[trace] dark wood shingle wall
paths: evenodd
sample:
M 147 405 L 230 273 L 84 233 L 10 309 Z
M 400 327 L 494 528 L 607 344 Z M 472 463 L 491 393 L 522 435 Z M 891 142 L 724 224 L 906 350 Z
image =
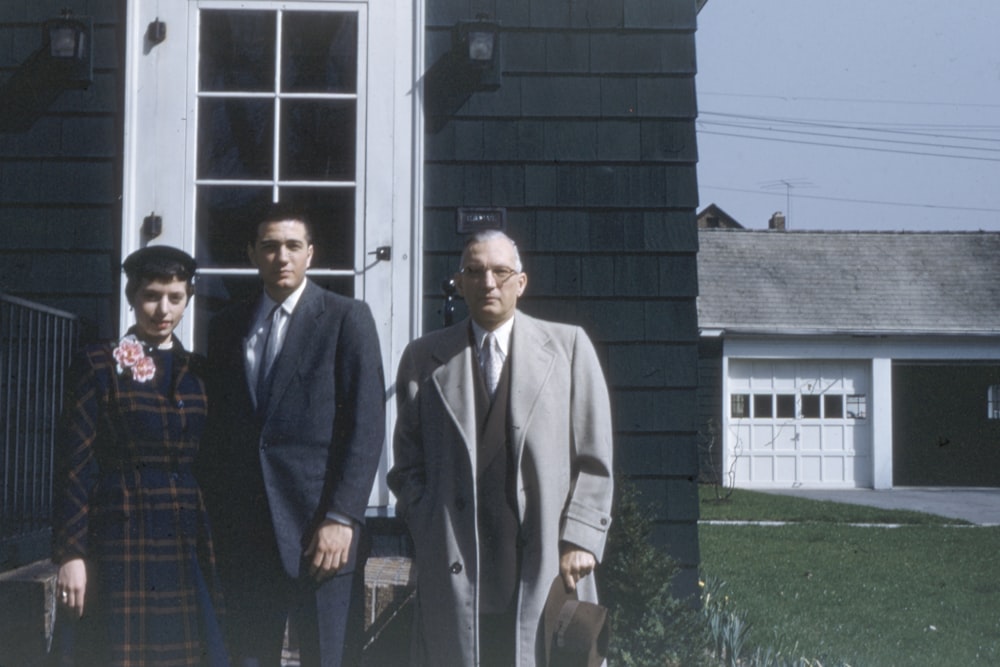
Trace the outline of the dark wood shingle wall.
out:
M 492 2 L 429 0 L 427 8 L 428 125 L 425 148 L 425 330 L 441 327 L 441 284 L 457 267 L 461 239 L 455 232 L 455 208 L 462 206 L 505 207 L 509 232 L 521 246 L 529 278 L 523 309 L 539 316 L 583 325 L 598 344 L 612 389 L 616 423 L 618 468 L 637 483 L 656 520 L 658 540 L 691 569 L 697 564 L 697 449 L 696 192 L 694 0 L 499 0 Z M 451 46 L 451 31 L 457 22 L 483 13 L 501 22 L 502 80 L 497 91 L 462 91 L 454 79 L 450 88 L 433 77 Z M 681 585 L 693 591 L 694 571 L 689 568 Z
M 694 0 L 427 0 L 425 105 L 429 113 L 425 139 L 424 330 L 441 326 L 442 283 L 456 268 L 461 240 L 455 233 L 455 209 L 461 206 L 506 207 L 510 233 L 520 242 L 531 281 L 523 308 L 542 317 L 582 324 L 597 342 L 614 395 L 618 468 L 636 481 L 657 522 L 657 538 L 687 565 L 686 587 L 693 592 L 697 561 L 697 452 L 696 189 Z M 94 20 L 95 81 L 87 90 L 65 90 L 27 131 L 0 133 L 0 289 L 80 314 L 91 335 L 113 336 L 117 323 L 124 0 L 91 0 L 87 2 L 0 2 L 0 82 L 7 80 L 40 45 L 41 23 L 67 7 Z M 451 47 L 453 26 L 481 14 L 497 19 L 502 27 L 502 84 L 494 91 L 469 91 L 451 79 L 428 80 Z
M 124 3 L 120 0 L 91 0 L 87 2 L 0 2 L 0 104 L 7 109 L 30 102 L 24 90 L 13 91 L 7 84 L 30 63 L 32 55 L 41 47 L 43 21 L 59 17 L 64 8 L 93 19 L 94 81 L 87 89 L 63 89 L 26 127 L 3 127 L 0 137 L 0 290 L 81 315 L 85 338 L 114 335 L 117 324 L 118 258 L 118 229 L 120 217 L 122 88 L 121 83 L 122 44 L 120 26 L 124 18 Z

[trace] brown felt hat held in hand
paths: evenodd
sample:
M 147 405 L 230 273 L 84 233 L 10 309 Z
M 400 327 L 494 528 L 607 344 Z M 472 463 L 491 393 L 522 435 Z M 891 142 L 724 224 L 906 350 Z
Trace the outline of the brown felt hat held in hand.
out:
M 600 667 L 606 658 L 610 635 L 610 622 L 607 608 L 599 604 L 577 600 L 576 592 L 567 592 L 560 576 L 556 576 L 552 584 L 543 613 L 543 639 L 545 643 L 546 667 Z

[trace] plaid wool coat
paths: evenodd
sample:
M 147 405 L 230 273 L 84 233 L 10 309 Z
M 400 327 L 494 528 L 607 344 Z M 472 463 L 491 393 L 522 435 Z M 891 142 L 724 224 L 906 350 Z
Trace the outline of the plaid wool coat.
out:
M 176 340 L 171 351 L 145 350 L 157 365 L 154 378 L 141 382 L 117 365 L 111 345 L 88 346 L 73 362 L 57 448 L 58 473 L 53 524 L 53 560 L 59 564 L 78 557 L 85 559 L 88 575 L 84 615 L 78 625 L 73 649 L 77 663 L 124 666 L 225 664 L 213 609 L 220 609 L 215 577 L 214 551 L 201 492 L 191 470 L 207 414 L 205 386 L 198 372 L 199 358 L 185 351 Z

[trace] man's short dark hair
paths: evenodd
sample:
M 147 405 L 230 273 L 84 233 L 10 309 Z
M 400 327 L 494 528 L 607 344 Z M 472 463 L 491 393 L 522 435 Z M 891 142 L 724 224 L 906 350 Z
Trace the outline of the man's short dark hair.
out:
M 313 240 L 313 225 L 308 215 L 302 207 L 286 202 L 273 202 L 263 207 L 252 229 L 252 235 L 249 243 L 254 244 L 258 238 L 260 227 L 266 224 L 285 221 L 293 221 L 300 222 L 305 228 L 307 242 L 311 244 Z

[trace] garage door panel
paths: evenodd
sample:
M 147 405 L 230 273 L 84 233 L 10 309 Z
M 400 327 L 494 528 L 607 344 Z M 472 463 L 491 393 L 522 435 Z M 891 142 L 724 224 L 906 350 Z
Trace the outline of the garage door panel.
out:
M 746 360 L 734 360 L 729 361 L 728 370 L 728 374 L 730 381 L 734 388 L 743 389 L 749 388 L 750 384 L 750 380 L 753 370 L 752 363 Z
M 740 424 L 729 429 L 730 438 L 729 445 L 729 451 L 737 455 L 746 453 L 750 450 L 751 434 L 751 430 L 749 424 Z
M 871 487 L 873 482 L 872 461 L 870 457 L 864 456 L 855 456 L 852 458 L 850 470 L 852 474 L 852 481 L 859 487 Z
M 771 451 L 774 449 L 775 429 L 772 424 L 766 424 L 762 425 L 757 425 L 753 426 L 753 432 L 751 446 L 751 450 L 756 453 L 762 451 Z
M 822 469 L 823 459 L 819 456 L 801 456 L 801 481 L 804 483 L 814 483 L 822 481 Z
M 794 425 L 790 424 L 777 427 L 775 431 L 774 442 L 774 449 L 777 451 L 796 451 L 797 445 Z
M 746 486 L 784 486 L 799 485 L 842 487 L 871 484 L 871 450 L 869 393 L 871 365 L 869 361 L 730 360 L 726 406 L 733 406 L 731 416 L 738 427 L 726 429 L 729 440 L 725 443 L 728 459 L 736 473 L 736 484 Z M 863 405 L 869 409 L 852 409 L 851 405 Z
M 846 465 L 846 457 L 830 456 L 823 457 L 823 482 L 843 482 L 850 481 L 853 476 L 848 477 L 848 469 Z
M 845 451 L 845 427 L 840 425 L 822 427 L 823 431 L 822 448 L 824 451 L 839 452 Z
M 791 456 L 774 456 L 775 466 L 775 482 L 784 483 L 794 483 L 798 477 L 797 457 Z
M 753 466 L 753 481 L 760 484 L 766 484 L 775 481 L 775 474 L 774 470 L 775 460 L 773 457 L 767 457 L 755 456 L 751 458 Z
M 781 375 L 775 374 L 773 381 L 773 386 L 776 391 L 781 392 L 794 392 L 796 385 L 796 379 L 794 375 Z
M 803 451 L 818 451 L 822 449 L 822 428 L 818 425 L 806 425 L 800 427 L 800 439 L 799 437 L 800 449 Z
M 752 478 L 751 473 L 752 469 L 750 457 L 745 454 L 740 454 L 735 459 L 733 467 L 732 465 L 736 480 L 751 480 Z

